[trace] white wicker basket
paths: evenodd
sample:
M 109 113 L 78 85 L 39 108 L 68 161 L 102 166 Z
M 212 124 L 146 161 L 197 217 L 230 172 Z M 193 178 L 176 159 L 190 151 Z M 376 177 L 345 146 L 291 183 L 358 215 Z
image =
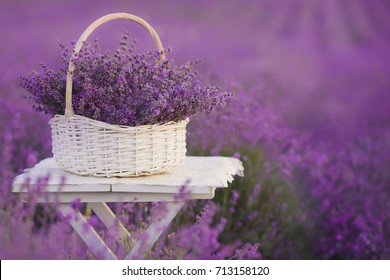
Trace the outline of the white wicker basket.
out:
M 72 104 L 72 77 L 75 66 L 72 59 L 69 63 L 66 86 L 66 105 L 65 116 L 57 115 L 49 121 L 52 131 L 52 141 L 54 158 L 60 167 L 70 172 L 82 175 L 89 175 L 103 177 L 126 177 L 147 175 L 169 171 L 183 162 L 186 152 L 186 126 L 189 119 L 179 122 L 171 122 L 161 125 L 146 125 L 135 127 L 113 125 L 74 114 Z M 136 22 L 148 30 L 159 50 L 164 50 L 156 31 L 149 24 L 139 17 L 125 13 L 114 13 L 100 18 L 91 24 L 80 37 L 75 46 L 74 53 L 77 55 L 88 36 L 101 24 L 114 19 L 124 19 Z M 166 58 L 162 54 L 162 59 Z

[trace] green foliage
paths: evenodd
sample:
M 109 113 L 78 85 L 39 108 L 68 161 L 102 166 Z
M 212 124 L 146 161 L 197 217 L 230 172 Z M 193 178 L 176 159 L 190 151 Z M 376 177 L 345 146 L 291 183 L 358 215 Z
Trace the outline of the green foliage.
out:
M 238 242 L 260 243 L 260 248 L 263 258 L 269 259 L 294 258 L 304 259 L 308 257 L 309 250 L 308 237 L 308 226 L 306 216 L 300 202 L 300 198 L 294 189 L 283 176 L 277 166 L 267 161 L 261 149 L 257 147 L 242 147 L 238 150 L 232 147 L 222 149 L 220 156 L 232 156 L 238 153 L 244 165 L 244 177 L 238 177 L 230 184 L 228 189 L 217 189 L 214 201 L 220 205 L 220 210 L 215 217 L 217 221 L 224 217 L 228 221 L 220 237 L 220 242 L 227 244 Z M 191 155 L 208 156 L 209 152 L 195 149 L 191 151 Z

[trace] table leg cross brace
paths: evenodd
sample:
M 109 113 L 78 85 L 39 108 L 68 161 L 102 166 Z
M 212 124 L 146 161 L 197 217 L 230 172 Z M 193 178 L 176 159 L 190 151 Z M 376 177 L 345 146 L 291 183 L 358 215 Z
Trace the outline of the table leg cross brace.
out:
M 59 211 L 66 217 L 70 217 L 68 220 L 71 225 L 78 234 L 97 258 L 109 259 L 114 260 L 118 258 L 102 239 L 96 231 L 79 211 L 72 208 L 69 204 L 64 203 L 59 206 Z M 162 218 L 153 222 L 144 233 L 145 239 L 138 240 L 126 257 L 124 259 L 136 259 L 142 257 L 151 248 L 183 206 L 185 202 L 180 200 L 179 202 L 167 202 L 167 212 Z M 131 240 L 131 236 L 127 229 L 123 225 L 115 216 L 115 215 L 105 202 L 98 202 L 94 203 L 88 203 L 91 208 L 107 228 L 118 227 L 119 236 L 117 238 L 123 245 L 127 240 Z

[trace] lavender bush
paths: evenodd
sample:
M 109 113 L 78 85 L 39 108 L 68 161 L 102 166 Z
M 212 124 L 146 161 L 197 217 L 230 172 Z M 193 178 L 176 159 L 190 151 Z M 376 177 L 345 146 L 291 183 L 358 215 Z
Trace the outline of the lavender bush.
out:
M 12 178 L 24 168 L 49 155 L 50 139 L 46 117 L 32 113 L 29 102 L 20 98 L 24 94 L 17 86 L 19 74 L 31 69 L 45 56 L 49 64 L 59 68 L 55 43 L 58 38 L 68 42 L 94 19 L 113 10 L 129 11 L 140 15 L 155 26 L 166 44 L 174 47 L 174 60 L 184 64 L 187 57 L 198 57 L 207 62 L 198 66 L 208 79 L 237 92 L 233 103 L 211 114 L 200 114 L 193 118 L 188 129 L 189 154 L 237 156 L 244 161 L 247 176 L 234 182 L 229 189 L 217 191 L 215 200 L 188 204 L 147 257 L 154 259 L 248 258 L 291 259 L 390 259 L 389 200 L 390 137 L 389 54 L 389 7 L 386 1 L 284 1 L 250 0 L 242 2 L 232 1 L 154 1 L 152 10 L 149 3 L 134 2 L 129 10 L 128 1 L 115 0 L 108 3 L 99 0 L 93 8 L 82 1 L 28 3 L 24 1 L 0 2 L 0 16 L 2 45 L 0 86 L 2 106 L 0 124 L 2 162 L 0 168 L 2 190 L 0 221 L 2 258 L 94 258 L 59 215 L 46 232 L 32 230 L 35 207 L 28 207 L 26 219 L 17 219 L 23 208 L 9 193 Z M 142 215 L 151 205 L 126 205 L 121 218 L 132 231 L 146 227 Z M 124 31 L 119 23 L 112 29 L 103 30 L 97 35 L 112 50 L 112 37 L 119 38 Z M 62 240 L 50 244 L 50 250 L 31 250 L 45 244 L 43 240 Z M 15 243 L 6 237 L 15 234 Z M 143 40 L 135 29 L 131 33 Z M 13 19 L 28 19 L 28 24 Z M 17 114 L 22 121 L 13 120 Z M 110 241 L 110 235 L 106 233 L 105 238 Z
M 129 46 L 127 40 L 129 34 L 125 34 L 120 43 L 120 47 L 112 56 L 109 51 L 102 52 L 96 39 L 93 46 L 87 44 L 76 57 L 73 53 L 71 57 L 67 48 L 61 43 L 63 67 L 58 71 L 50 69 L 46 64 L 41 63 L 42 71 L 33 73 L 26 77 L 22 77 L 22 86 L 28 90 L 34 103 L 34 108 L 38 111 L 43 111 L 52 115 L 64 114 L 65 108 L 65 87 L 67 70 L 70 58 L 75 63 L 74 80 L 72 93 L 73 105 L 75 113 L 89 118 L 117 125 L 136 126 L 142 125 L 161 124 L 172 121 L 176 122 L 181 121 L 199 112 L 210 112 L 218 106 L 224 106 L 227 98 L 231 97 L 230 93 L 217 94 L 218 88 L 214 86 L 202 86 L 192 66 L 200 61 L 190 62 L 180 66 L 174 66 L 172 60 L 162 59 L 162 55 L 167 55 L 170 51 L 150 51 L 146 53 L 138 54 L 134 53 L 136 42 Z

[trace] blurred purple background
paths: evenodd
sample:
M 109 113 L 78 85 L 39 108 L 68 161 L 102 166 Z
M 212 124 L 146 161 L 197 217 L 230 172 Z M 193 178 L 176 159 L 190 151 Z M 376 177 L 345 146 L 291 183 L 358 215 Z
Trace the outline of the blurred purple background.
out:
M 234 91 L 236 96 L 225 109 L 215 114 L 198 116 L 191 121 L 188 141 L 190 149 L 201 149 L 217 155 L 223 147 L 234 147 L 239 153 L 243 147 L 264 151 L 269 161 L 278 165 L 303 209 L 302 219 L 308 223 L 306 232 L 310 241 L 308 258 L 390 258 L 390 11 L 390 2 L 377 0 L 281 1 L 251 0 L 241 1 L 204 0 L 192 1 L 60 1 L 38 0 L 34 1 L 0 1 L 0 96 L 1 172 L 2 188 L 8 188 L 14 175 L 27 166 L 50 154 L 50 134 L 47 123 L 48 117 L 33 111 L 29 102 L 20 97 L 26 93 L 18 87 L 18 77 L 38 68 L 38 63 L 43 60 L 53 67 L 60 64 L 59 40 L 65 43 L 76 39 L 94 19 L 112 12 L 128 12 L 142 17 L 155 27 L 164 45 L 173 49 L 171 57 L 178 63 L 196 59 L 203 60 L 198 72 L 226 89 Z M 115 48 L 124 31 L 131 31 L 131 36 L 138 39 L 140 50 L 154 48 L 151 39 L 139 26 L 123 21 L 107 23 L 90 37 L 99 39 L 106 48 Z M 272 257 L 303 258 L 303 255 L 268 255 Z

